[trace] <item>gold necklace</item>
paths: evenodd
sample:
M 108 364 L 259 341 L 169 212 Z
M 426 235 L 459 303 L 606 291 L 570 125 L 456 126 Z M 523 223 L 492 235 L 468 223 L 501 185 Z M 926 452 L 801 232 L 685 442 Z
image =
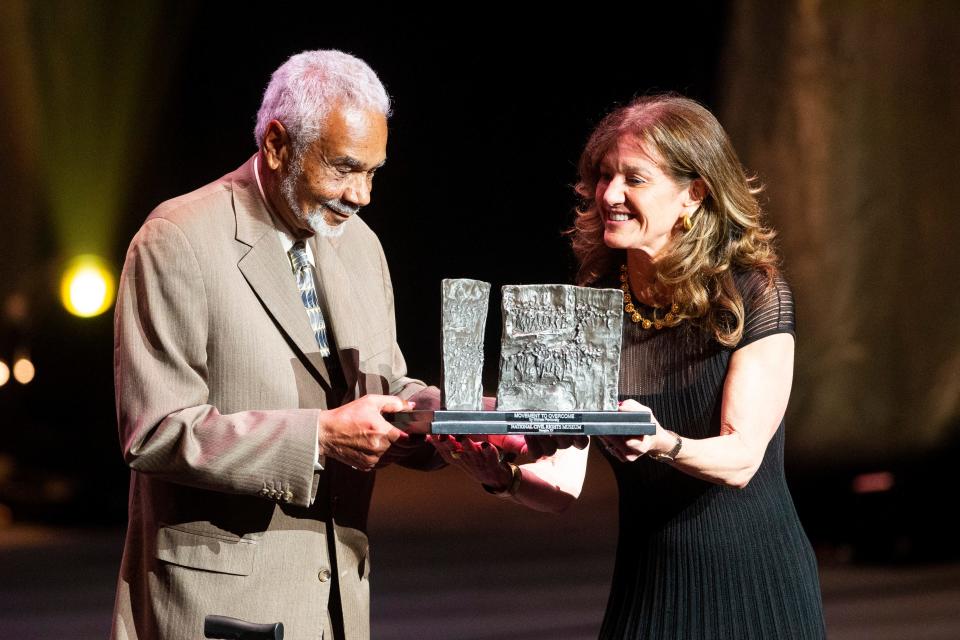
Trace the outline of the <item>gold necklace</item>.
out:
M 656 311 L 654 310 L 652 318 L 648 319 L 643 317 L 633 304 L 629 283 L 627 270 L 627 266 L 625 263 L 621 268 L 620 278 L 624 301 L 624 310 L 629 316 L 632 322 L 641 324 L 644 329 L 656 328 L 658 330 L 676 324 L 674 321 L 679 311 L 679 307 L 677 303 L 672 303 L 670 311 L 661 319 L 656 317 Z

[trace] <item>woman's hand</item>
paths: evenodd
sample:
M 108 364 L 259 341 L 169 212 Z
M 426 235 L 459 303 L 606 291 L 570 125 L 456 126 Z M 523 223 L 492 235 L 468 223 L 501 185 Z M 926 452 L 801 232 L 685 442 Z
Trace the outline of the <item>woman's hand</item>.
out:
M 504 461 L 511 455 L 509 449 L 524 440 L 515 436 L 504 436 L 501 442 L 505 447 L 503 451 L 486 439 L 494 439 L 498 436 L 475 436 L 476 440 L 463 436 L 458 439 L 445 435 L 434 435 L 427 437 L 446 462 L 459 468 L 473 479 L 487 486 L 491 492 L 499 493 L 509 489 L 517 492 L 509 494 L 512 500 L 531 509 L 546 512 L 560 512 L 567 508 L 578 496 L 582 487 L 587 461 L 587 450 L 574 447 L 559 450 L 552 456 L 544 457 L 520 466 L 520 483 L 515 485 L 514 469 Z
M 573 447 L 577 449 L 585 449 L 589 443 L 589 436 L 571 436 L 555 435 L 551 436 L 541 435 L 526 436 L 527 450 L 533 459 L 538 459 L 545 456 L 553 456 L 557 451 Z
M 724 384 L 718 435 L 701 439 L 683 438 L 683 447 L 671 466 L 685 473 L 710 482 L 741 488 L 747 485 L 762 463 L 769 443 L 782 421 L 791 390 L 794 349 L 794 337 L 786 332 L 764 337 L 733 352 Z M 623 437 L 609 436 L 598 438 L 613 457 L 628 463 L 651 451 L 669 452 L 676 443 L 675 438 L 657 424 L 657 433 L 651 436 Z M 627 400 L 620 404 L 621 411 L 635 411 L 648 409 L 635 401 Z
M 619 404 L 619 411 L 645 411 L 650 412 L 651 418 L 656 427 L 656 433 L 652 435 L 624 436 L 598 436 L 601 446 L 614 457 L 622 462 L 633 462 L 651 451 L 660 451 L 659 447 L 665 447 L 661 450 L 669 450 L 674 444 L 664 445 L 664 435 L 669 439 L 669 434 L 661 427 L 649 408 L 632 399 L 628 399 Z
M 496 491 L 501 491 L 508 488 L 512 480 L 512 472 L 509 466 L 504 463 L 500 450 L 495 446 L 485 440 L 480 442 L 476 442 L 465 436 L 454 438 L 448 435 L 443 434 L 428 437 L 431 442 L 446 462 L 451 465 L 459 468 L 472 478 Z

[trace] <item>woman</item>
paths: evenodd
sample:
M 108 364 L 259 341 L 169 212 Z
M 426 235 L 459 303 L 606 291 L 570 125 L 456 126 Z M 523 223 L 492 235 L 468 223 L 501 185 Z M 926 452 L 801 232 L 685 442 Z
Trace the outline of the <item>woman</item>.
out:
M 820 638 L 825 636 L 815 557 L 796 515 L 783 473 L 784 415 L 792 381 L 794 322 L 792 295 L 777 269 L 777 256 L 752 187 L 722 127 L 704 107 L 678 95 L 643 97 L 608 115 L 594 131 L 580 159 L 577 192 L 584 198 L 570 236 L 579 262 L 578 285 L 620 286 L 624 293 L 624 331 L 620 378 L 621 410 L 650 409 L 657 420 L 656 434 L 644 437 L 599 437 L 620 489 L 620 531 L 613 582 L 601 633 L 601 638 Z M 498 462 L 492 446 L 447 442 L 437 444 L 444 456 L 487 484 L 490 491 L 511 494 L 517 501 L 539 508 L 562 507 L 563 499 L 543 500 L 544 493 L 576 494 L 553 480 L 584 460 L 564 449 L 549 464 L 543 459 L 516 472 Z

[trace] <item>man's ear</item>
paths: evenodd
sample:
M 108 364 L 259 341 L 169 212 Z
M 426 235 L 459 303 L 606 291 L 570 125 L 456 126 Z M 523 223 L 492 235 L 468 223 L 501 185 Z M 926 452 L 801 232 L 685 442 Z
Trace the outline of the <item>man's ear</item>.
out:
M 262 152 L 268 167 L 273 171 L 286 168 L 292 153 L 292 147 L 290 137 L 285 128 L 278 120 L 274 119 L 269 122 L 265 131 L 262 144 Z

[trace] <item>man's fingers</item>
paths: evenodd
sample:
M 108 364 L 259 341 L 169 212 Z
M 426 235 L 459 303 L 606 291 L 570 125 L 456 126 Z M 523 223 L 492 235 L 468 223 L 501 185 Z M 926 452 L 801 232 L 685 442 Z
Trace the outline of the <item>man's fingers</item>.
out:
M 358 467 L 359 470 L 367 472 L 372 471 L 376 466 L 380 459 L 380 456 L 375 456 L 367 455 L 363 457 L 363 466 Z
M 384 421 L 388 425 L 388 429 L 385 431 L 384 435 L 388 441 L 388 447 L 392 445 L 396 442 L 402 438 L 406 437 L 406 434 L 402 431 Z
M 403 425 L 403 430 L 408 434 L 422 437 L 431 433 L 431 429 L 432 423 L 429 421 L 412 421 Z
M 390 413 L 411 410 L 416 406 L 415 402 L 403 400 L 395 396 L 367 395 L 366 398 L 370 398 L 378 408 L 381 413 Z
M 391 443 L 391 448 L 402 449 L 411 449 L 419 447 L 424 441 L 423 436 L 414 435 L 412 438 L 410 434 L 401 431 L 401 435 Z
M 441 392 L 436 386 L 428 386 L 410 398 L 416 409 L 429 410 L 436 410 L 441 408 Z

